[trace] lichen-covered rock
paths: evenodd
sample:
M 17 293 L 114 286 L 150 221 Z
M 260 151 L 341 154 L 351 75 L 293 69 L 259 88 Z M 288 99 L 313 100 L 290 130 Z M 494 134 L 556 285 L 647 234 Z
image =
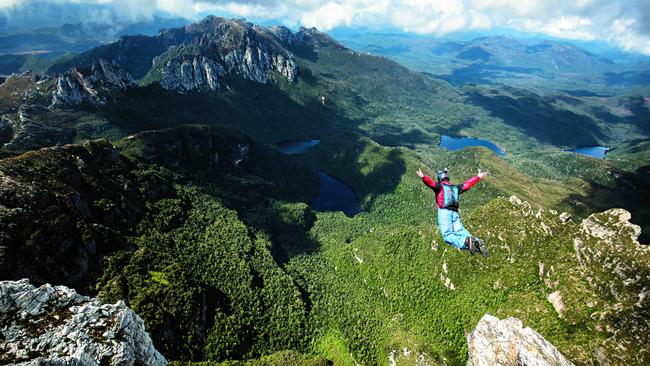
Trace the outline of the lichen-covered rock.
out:
M 98 59 L 89 65 L 88 67 L 80 68 L 73 67 L 65 73 L 57 77 L 54 90 L 52 92 L 52 98 L 51 107 L 75 106 L 84 103 L 95 105 L 105 104 L 109 98 L 111 93 L 118 91 L 122 91 L 128 88 L 136 85 L 135 80 L 116 63 L 110 63 L 102 59 Z
M 467 335 L 468 349 L 468 366 L 516 365 L 525 366 L 552 366 L 573 365 L 555 347 L 536 331 L 528 327 L 524 328 L 521 320 L 514 318 L 509 318 L 501 320 L 486 313 L 479 322 L 473 332 Z
M 11 363 L 19 365 L 80 365 L 84 366 L 105 365 L 166 365 L 166 360 L 154 347 L 141 319 L 121 301 L 115 304 L 102 304 L 99 300 L 79 295 L 72 289 L 62 286 L 53 286 L 46 284 L 37 288 L 30 284 L 27 278 L 19 281 L 0 281 L 0 363 Z

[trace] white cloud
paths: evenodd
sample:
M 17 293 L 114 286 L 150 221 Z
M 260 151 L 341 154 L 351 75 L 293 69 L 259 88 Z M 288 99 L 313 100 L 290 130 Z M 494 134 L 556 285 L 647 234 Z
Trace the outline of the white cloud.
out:
M 650 0 L 391 0 L 165 0 L 0 0 L 0 10 L 7 14 L 13 9 L 35 6 L 40 3 L 63 4 L 102 4 L 112 6 L 117 16 L 131 20 L 149 18 L 158 13 L 197 19 L 207 13 L 225 14 L 258 20 L 263 19 L 276 20 L 290 26 L 315 26 L 324 31 L 340 26 L 395 27 L 416 33 L 443 35 L 453 32 L 498 27 L 538 33 L 561 38 L 579 40 L 603 40 L 626 49 L 650 54 Z

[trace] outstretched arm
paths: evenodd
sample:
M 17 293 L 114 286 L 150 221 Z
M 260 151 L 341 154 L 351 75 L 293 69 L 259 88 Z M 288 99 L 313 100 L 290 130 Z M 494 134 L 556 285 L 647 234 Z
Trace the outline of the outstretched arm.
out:
M 477 176 L 472 177 L 468 179 L 462 184 L 461 189 L 461 193 L 468 190 L 484 177 L 491 174 L 489 171 L 483 171 L 479 170 L 479 172 Z
M 429 187 L 433 189 L 435 189 L 437 188 L 437 184 L 436 183 L 433 179 L 426 175 L 420 170 L 422 169 L 418 169 L 416 172 L 416 175 L 422 179 L 424 183 L 425 184 Z

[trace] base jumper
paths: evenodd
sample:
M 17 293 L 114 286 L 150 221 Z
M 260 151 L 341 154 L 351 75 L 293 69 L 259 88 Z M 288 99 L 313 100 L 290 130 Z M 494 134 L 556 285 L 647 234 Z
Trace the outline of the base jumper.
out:
M 443 240 L 447 243 L 457 248 L 469 251 L 472 255 L 479 252 L 486 258 L 489 254 L 488 248 L 482 240 L 471 235 L 463 225 L 458 212 L 459 204 L 459 195 L 470 189 L 473 186 L 481 179 L 490 174 L 488 171 L 479 171 L 478 175 L 467 179 L 463 184 L 451 185 L 447 169 L 437 172 L 437 182 L 418 169 L 416 173 L 418 177 L 422 178 L 424 184 L 431 188 L 435 192 L 438 211 L 438 224 Z

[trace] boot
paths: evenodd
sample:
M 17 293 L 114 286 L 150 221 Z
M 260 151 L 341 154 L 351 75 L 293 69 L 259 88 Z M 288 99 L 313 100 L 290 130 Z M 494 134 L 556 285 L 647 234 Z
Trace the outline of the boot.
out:
M 465 243 L 467 247 L 470 254 L 473 255 L 477 252 L 477 249 L 474 243 L 474 240 L 472 240 L 472 237 L 467 237 L 465 241 Z
M 477 252 L 480 252 L 484 257 L 488 257 L 489 253 L 489 251 L 483 240 L 477 238 L 473 238 L 473 240 L 471 241 L 475 242 L 475 245 L 477 249 Z

